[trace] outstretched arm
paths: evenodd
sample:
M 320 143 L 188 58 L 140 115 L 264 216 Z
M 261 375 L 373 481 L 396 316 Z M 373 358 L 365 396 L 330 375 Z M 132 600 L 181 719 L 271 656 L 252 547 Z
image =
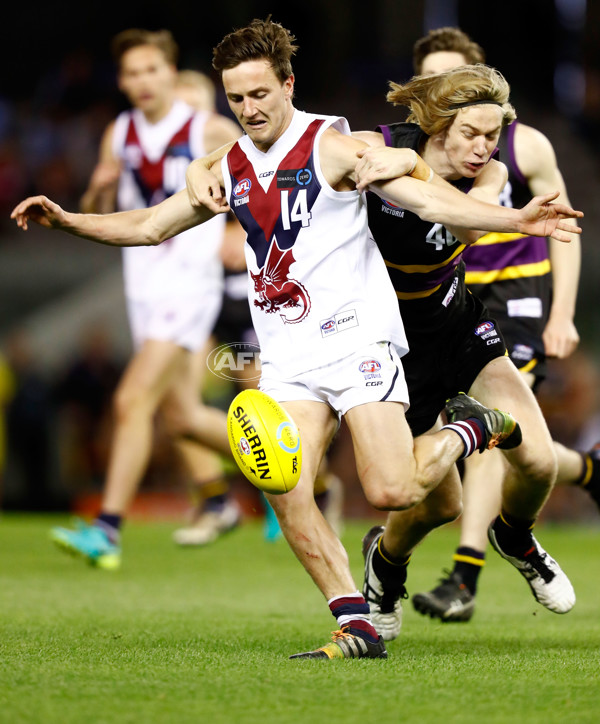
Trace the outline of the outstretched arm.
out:
M 553 289 L 552 303 L 547 324 L 543 334 L 546 355 L 562 358 L 569 356 L 579 344 L 579 335 L 574 323 L 574 319 L 581 263 L 581 245 L 579 237 L 573 234 L 572 241 L 568 246 L 558 243 L 553 238 L 549 241 Z M 515 133 L 515 148 L 516 160 L 520 170 L 526 178 L 532 194 L 541 194 L 553 189 L 560 189 L 559 201 L 568 204 L 569 202 L 564 181 L 556 162 L 556 157 L 550 141 L 542 133 L 531 127 L 518 123 Z
M 471 229 L 504 232 L 515 232 L 528 235 L 547 236 L 566 242 L 570 242 L 572 233 L 581 233 L 581 229 L 568 219 L 581 218 L 584 214 L 562 204 L 552 203 L 559 195 L 558 191 L 534 198 L 531 202 L 521 209 L 507 208 L 477 200 L 445 183 L 439 184 L 436 177 L 436 183 L 427 183 L 406 177 L 390 181 L 371 184 L 369 188 L 383 198 L 415 213 L 424 220 Z
M 508 173 L 506 166 L 501 162 L 491 159 L 476 178 L 469 193 L 469 197 L 492 204 L 498 204 L 499 200 L 499 196 L 507 181 Z M 450 232 L 462 243 L 468 245 L 472 244 L 488 232 L 482 230 L 473 230 L 456 227 L 449 227 Z
M 520 233 L 533 233 L 532 228 L 542 228 L 541 221 L 545 222 L 544 227 L 549 235 L 562 242 L 571 240 L 572 236 L 563 232 L 577 226 L 567 227 L 564 218 L 578 216 L 565 206 L 548 204 L 553 198 L 536 199 L 523 210 L 505 209 L 497 205 L 498 196 L 506 181 L 507 173 L 505 166 L 494 160 L 490 161 L 477 179 L 469 195 L 470 201 L 464 202 L 465 196 L 432 171 L 422 158 L 410 149 L 396 149 L 385 146 L 381 134 L 369 132 L 357 132 L 354 137 L 373 146 L 357 151 L 359 160 L 356 165 L 357 188 L 362 191 L 367 187 L 391 201 L 397 203 L 425 219 L 445 224 L 454 236 L 466 244 L 472 244 L 487 231 L 519 231 L 515 225 L 520 225 Z M 409 179 L 399 179 L 405 175 L 418 179 L 432 182 L 427 198 L 419 198 Z M 416 207 L 410 205 L 414 202 L 418 203 Z M 398 195 L 394 196 L 394 188 Z
M 167 199 L 160 204 L 149 208 L 103 215 L 70 213 L 63 210 L 60 206 L 44 196 L 30 197 L 19 203 L 10 215 L 22 229 L 27 230 L 29 220 L 33 221 L 47 228 L 60 229 L 74 235 L 107 245 L 122 246 L 132 246 L 155 245 L 213 217 L 213 213 L 204 207 L 194 209 L 188 201 L 187 192 L 183 190 Z

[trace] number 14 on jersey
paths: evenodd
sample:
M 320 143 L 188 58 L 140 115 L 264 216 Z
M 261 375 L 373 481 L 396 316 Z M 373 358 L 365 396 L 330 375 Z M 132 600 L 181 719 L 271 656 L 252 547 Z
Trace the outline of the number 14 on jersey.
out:
M 290 210 L 289 199 L 290 193 L 289 189 L 281 190 L 281 213 L 283 230 L 291 230 L 291 222 L 300 222 L 302 227 L 307 227 L 309 226 L 312 215 L 308 208 L 307 193 L 307 189 L 299 189 Z

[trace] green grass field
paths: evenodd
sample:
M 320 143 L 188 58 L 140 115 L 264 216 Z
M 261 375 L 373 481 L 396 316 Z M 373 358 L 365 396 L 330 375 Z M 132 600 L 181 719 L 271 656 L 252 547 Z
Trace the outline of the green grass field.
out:
M 402 636 L 388 646 L 389 660 L 289 661 L 287 655 L 324 644 L 335 624 L 323 600 L 284 542 L 264 543 L 259 523 L 250 523 L 207 550 L 179 550 L 170 541 L 170 524 L 131 524 L 126 527 L 124 565 L 117 574 L 96 570 L 54 549 L 46 536 L 51 525 L 66 522 L 66 518 L 5 515 L 0 520 L 0 721 L 13 723 L 188 722 L 226 723 L 275 722 L 492 722 L 535 722 L 600 722 L 600 528 L 539 527 L 540 542 L 556 556 L 571 577 L 579 598 L 575 609 L 565 616 L 552 615 L 535 602 L 517 572 L 491 552 L 482 580 L 475 618 L 468 624 L 441 624 L 421 617 L 406 603 Z M 409 579 L 411 593 L 430 588 L 448 561 L 458 533 L 452 526 L 433 534 L 413 557 Z M 344 536 L 358 585 L 362 583 L 360 539 L 370 523 L 350 522 Z

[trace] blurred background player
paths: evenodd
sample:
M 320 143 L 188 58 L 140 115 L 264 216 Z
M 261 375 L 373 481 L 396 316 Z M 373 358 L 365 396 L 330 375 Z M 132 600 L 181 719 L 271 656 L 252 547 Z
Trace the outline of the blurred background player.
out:
M 253 326 L 248 298 L 248 277 L 244 249 L 246 234 L 233 214 L 228 214 L 220 255 L 224 271 L 224 280 L 221 308 L 210 338 L 204 348 L 197 356 L 198 365 L 206 371 L 209 353 L 220 345 L 241 343 L 259 351 L 258 340 Z M 177 96 L 197 110 L 214 112 L 216 108 L 216 88 L 211 79 L 202 72 L 186 69 L 178 71 L 175 91 Z M 341 480 L 327 468 L 325 459 L 315 485 L 315 500 L 329 523 L 339 536 L 342 524 L 343 488 Z M 202 481 L 198 481 L 194 490 L 197 508 L 191 525 L 174 531 L 174 541 L 181 545 L 203 545 L 214 540 L 218 521 L 212 524 L 213 514 L 205 511 Z M 235 378 L 235 394 L 243 389 L 258 388 L 260 373 L 255 354 L 248 364 L 240 365 L 230 371 Z M 262 496 L 265 510 L 264 535 L 266 540 L 273 541 L 281 537 L 281 530 L 274 511 L 264 496 Z
M 545 377 L 546 356 L 564 358 L 574 351 L 580 341 L 574 322 L 581 253 L 579 236 L 574 235 L 570 244 L 513 234 L 488 234 L 464 251 L 467 285 L 484 303 L 502 331 L 510 357 L 534 391 Z M 446 621 L 470 620 L 474 610 L 477 581 L 485 561 L 488 525 L 500 510 L 501 488 L 506 463 L 498 450 L 490 455 L 473 456 L 466 461 L 463 476 L 463 508 L 460 543 L 454 555 L 454 567 L 433 591 L 414 595 L 413 603 L 419 612 Z M 500 204 L 519 208 L 535 195 L 560 190 L 558 201 L 570 204 L 551 142 L 539 131 L 516 120 L 502 130 L 498 143 L 500 159 L 509 169 L 508 181 L 500 196 Z M 413 68 L 417 75 L 436 74 L 465 64 L 484 63 L 484 50 L 459 28 L 446 27 L 434 30 L 414 44 Z M 582 454 L 555 443 L 558 460 L 557 485 L 578 485 L 587 490 L 596 502 L 600 503 L 600 450 Z
M 102 568 L 111 569 L 120 566 L 120 527 L 147 467 L 152 443 L 154 414 L 159 410 L 191 477 L 203 487 L 204 542 L 209 542 L 236 525 L 241 517 L 237 506 L 226 498 L 227 487 L 218 455 L 198 445 L 200 441 L 221 452 L 229 453 L 224 412 L 200 404 L 199 392 L 203 367 L 193 354 L 204 346 L 219 312 L 224 276 L 219 254 L 225 224 L 222 217 L 170 239 L 162 248 L 123 249 L 126 300 L 135 351 L 119 384 L 114 400 L 116 421 L 100 512 L 91 526 L 79 522 L 77 529 L 54 528 L 50 535 L 57 544 Z M 83 212 L 98 213 L 146 207 L 157 203 L 184 187 L 188 162 L 240 137 L 236 123 L 212 112 L 196 110 L 175 97 L 178 48 L 170 32 L 129 29 L 118 34 L 111 45 L 118 70 L 118 86 L 133 106 L 108 126 L 101 141 L 100 158 L 80 205 Z

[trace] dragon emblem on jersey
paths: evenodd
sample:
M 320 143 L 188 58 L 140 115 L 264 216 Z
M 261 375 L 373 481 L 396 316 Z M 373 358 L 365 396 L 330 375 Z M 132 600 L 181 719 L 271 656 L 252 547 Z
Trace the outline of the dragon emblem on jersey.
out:
M 258 297 L 254 301 L 254 305 L 268 314 L 279 313 L 284 323 L 293 324 L 300 322 L 308 315 L 311 305 L 310 298 L 305 288 L 296 280 L 289 277 L 290 267 L 295 260 L 292 249 L 284 250 L 280 249 L 274 236 L 263 268 L 256 274 L 250 272 L 254 285 L 254 290 Z

